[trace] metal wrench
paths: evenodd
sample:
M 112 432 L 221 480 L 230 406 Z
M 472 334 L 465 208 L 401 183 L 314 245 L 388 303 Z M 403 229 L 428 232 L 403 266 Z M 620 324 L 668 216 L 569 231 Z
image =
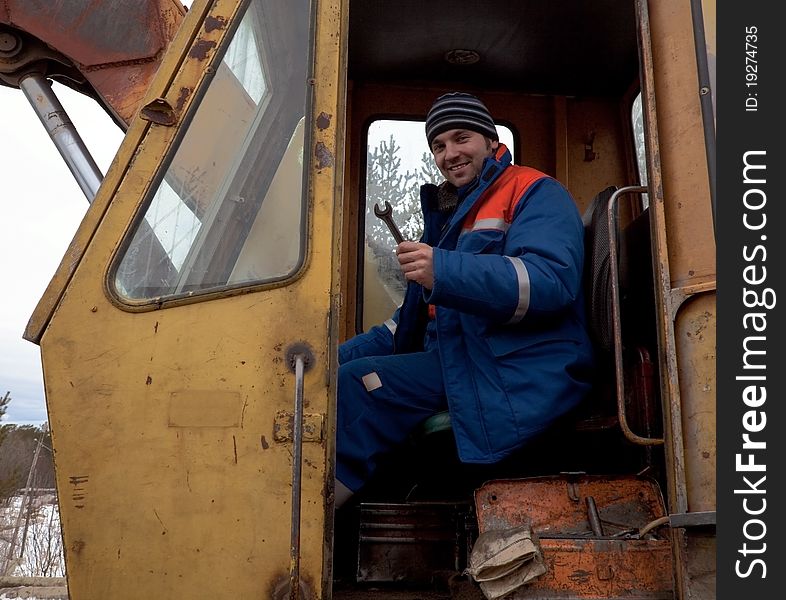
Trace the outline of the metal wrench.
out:
M 384 209 L 380 209 L 378 204 L 374 204 L 374 214 L 386 223 L 397 244 L 400 244 L 404 239 L 397 226 L 392 218 L 392 207 L 389 202 L 385 201 Z

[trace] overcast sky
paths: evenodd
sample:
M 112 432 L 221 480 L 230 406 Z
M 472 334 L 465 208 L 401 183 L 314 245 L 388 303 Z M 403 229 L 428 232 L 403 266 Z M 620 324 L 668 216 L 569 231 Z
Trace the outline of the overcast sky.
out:
M 0 395 L 10 392 L 11 400 L 3 423 L 40 424 L 47 420 L 39 347 L 21 338 L 28 320 L 55 271 L 88 207 L 86 199 L 24 95 L 18 90 L 0 86 L 0 172 L 2 179 L 0 198 L 0 238 L 2 245 L 0 260 Z M 106 172 L 122 139 L 122 132 L 94 101 L 56 83 L 55 91 L 102 172 Z

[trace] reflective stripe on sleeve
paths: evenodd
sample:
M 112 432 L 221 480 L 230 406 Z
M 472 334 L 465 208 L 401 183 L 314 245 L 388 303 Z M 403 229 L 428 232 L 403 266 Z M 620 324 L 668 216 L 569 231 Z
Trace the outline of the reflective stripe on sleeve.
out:
M 465 227 L 460 234 L 463 235 L 473 231 L 484 230 L 492 230 L 501 231 L 503 234 L 507 232 L 511 225 L 511 224 L 501 218 L 483 218 L 475 221 L 471 227 Z
M 527 269 L 522 259 L 513 257 L 506 256 L 510 261 L 515 269 L 518 281 L 518 304 L 514 314 L 508 323 L 517 323 L 524 317 L 528 309 L 530 300 L 530 281 Z
M 395 335 L 397 327 L 397 323 L 392 319 L 389 319 L 384 322 L 384 325 L 388 328 L 391 333 Z
M 476 220 L 472 227 L 472 231 L 483 229 L 488 229 L 499 230 L 505 233 L 510 228 L 510 224 L 501 218 L 485 218 L 483 219 Z

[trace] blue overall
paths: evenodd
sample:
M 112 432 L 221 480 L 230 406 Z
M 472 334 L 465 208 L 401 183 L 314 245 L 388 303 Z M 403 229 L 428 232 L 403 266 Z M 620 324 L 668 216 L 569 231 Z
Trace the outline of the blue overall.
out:
M 421 241 L 433 247 L 434 286 L 430 291 L 410 281 L 402 304 L 390 320 L 342 344 L 339 349 L 336 477 L 350 490 L 357 491 L 374 472 L 380 455 L 399 446 L 422 420 L 448 408 L 460 460 L 469 463 L 494 463 L 506 457 L 582 401 L 591 386 L 592 352 L 586 329 L 581 283 L 583 259 L 583 229 L 578 210 L 568 192 L 558 182 L 534 170 L 510 164 L 510 153 L 501 145 L 495 156 L 485 159 L 479 179 L 459 189 L 459 205 L 452 214 L 437 211 L 437 187 L 428 183 L 420 189 L 425 228 Z M 429 320 L 428 305 L 435 307 Z

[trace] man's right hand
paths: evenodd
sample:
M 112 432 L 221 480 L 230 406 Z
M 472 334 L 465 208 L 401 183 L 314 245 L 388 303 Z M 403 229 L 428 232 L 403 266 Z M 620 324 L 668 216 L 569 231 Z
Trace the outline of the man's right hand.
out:
M 396 252 L 401 269 L 406 279 L 410 281 L 414 281 L 420 284 L 425 288 L 429 290 L 433 288 L 434 281 L 433 268 L 433 248 L 425 243 L 405 241 L 397 245 Z

